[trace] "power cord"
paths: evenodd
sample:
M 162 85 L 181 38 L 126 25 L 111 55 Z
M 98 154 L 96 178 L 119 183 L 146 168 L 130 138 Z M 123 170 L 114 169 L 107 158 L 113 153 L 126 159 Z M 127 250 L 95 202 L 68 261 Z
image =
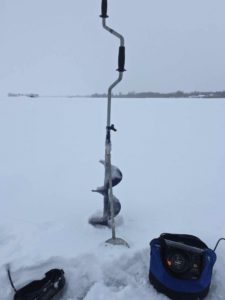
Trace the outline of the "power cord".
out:
M 11 277 L 10 267 L 8 265 L 7 267 L 7 271 L 9 280 L 12 287 L 15 292 L 17 292 L 17 289 L 15 287 Z
M 220 242 L 223 240 L 225 241 L 225 238 L 220 238 L 217 242 L 215 246 L 214 251 L 215 252 Z

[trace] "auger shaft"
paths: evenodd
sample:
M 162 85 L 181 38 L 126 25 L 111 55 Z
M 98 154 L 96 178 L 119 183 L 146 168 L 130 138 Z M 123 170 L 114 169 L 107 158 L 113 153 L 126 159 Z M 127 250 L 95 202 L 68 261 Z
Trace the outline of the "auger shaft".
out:
M 108 18 L 107 11 L 107 0 L 102 0 L 101 13 L 100 17 L 102 18 L 102 24 L 103 28 L 115 36 L 120 39 L 120 44 L 118 58 L 118 69 L 119 75 L 117 79 L 109 86 L 108 90 L 107 113 L 106 139 L 105 142 L 105 171 L 104 186 L 108 185 L 108 196 L 110 205 L 111 221 L 112 235 L 112 239 L 106 241 L 113 244 L 123 244 L 127 246 L 129 245 L 121 239 L 117 239 L 116 236 L 115 226 L 114 213 L 112 179 L 111 151 L 111 131 L 117 131 L 111 123 L 111 105 L 112 91 L 115 86 L 121 81 L 123 77 L 123 73 L 125 70 L 124 65 L 125 67 L 125 46 L 124 37 L 106 24 L 106 18 Z M 108 209 L 108 204 L 105 200 L 104 205 L 104 217 L 107 213 Z

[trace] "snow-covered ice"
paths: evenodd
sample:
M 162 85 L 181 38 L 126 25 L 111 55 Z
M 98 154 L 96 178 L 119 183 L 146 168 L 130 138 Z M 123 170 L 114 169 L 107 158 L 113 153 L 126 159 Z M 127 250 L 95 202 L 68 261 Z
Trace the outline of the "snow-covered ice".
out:
M 187 233 L 199 236 L 212 249 L 219 237 L 225 236 L 225 187 L 224 183 L 225 173 L 225 100 L 179 99 L 117 99 L 113 100 L 113 109 L 112 120 L 119 132 L 112 134 L 112 162 L 123 171 L 123 181 L 113 189 L 122 204 L 121 214 L 117 217 L 117 235 L 123 238 L 130 244 L 130 248 L 107 246 L 103 242 L 112 236 L 108 228 L 94 228 L 88 224 L 88 218 L 97 211 L 102 209 L 102 197 L 90 191 L 103 183 L 104 173 L 97 160 L 104 158 L 104 146 L 106 115 L 106 101 L 102 99 L 37 99 L 0 97 L 0 300 L 9 300 L 13 298 L 13 293 L 6 274 L 6 265 L 10 264 L 14 285 L 19 288 L 33 279 L 41 278 L 47 270 L 53 267 L 64 268 L 67 280 L 67 287 L 62 300 L 92 300 L 111 299 L 115 300 L 168 299 L 162 295 L 158 294 L 148 282 L 149 255 L 149 241 L 163 232 Z M 209 300 L 225 300 L 225 244 L 221 243 L 217 252 L 218 258 L 215 266 Z

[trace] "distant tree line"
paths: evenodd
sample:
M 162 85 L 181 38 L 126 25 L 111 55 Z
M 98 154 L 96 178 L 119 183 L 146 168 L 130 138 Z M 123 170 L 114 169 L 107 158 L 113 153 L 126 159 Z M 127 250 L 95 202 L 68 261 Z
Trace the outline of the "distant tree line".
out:
M 187 93 L 182 91 L 178 91 L 169 93 L 149 92 L 137 92 L 131 91 L 133 92 L 129 92 L 126 94 L 121 93 L 117 94 L 113 94 L 112 97 L 117 98 L 225 98 L 225 91 L 208 92 L 204 92 L 196 91 Z M 99 93 L 95 93 L 91 95 L 91 97 L 96 98 L 103 98 L 108 97 L 106 93 L 101 94 Z
M 225 98 L 225 91 L 205 92 L 196 91 L 187 93 L 182 91 L 178 91 L 169 93 L 149 92 L 137 92 L 131 91 L 133 92 L 129 92 L 126 94 L 120 93 L 116 94 L 112 94 L 112 97 L 117 98 Z M 34 93 L 8 93 L 8 97 L 22 97 L 37 98 L 41 97 L 62 98 L 83 98 L 87 97 L 98 98 L 106 98 L 108 94 L 104 93 L 95 93 L 91 95 L 51 95 L 47 96 L 41 95 Z

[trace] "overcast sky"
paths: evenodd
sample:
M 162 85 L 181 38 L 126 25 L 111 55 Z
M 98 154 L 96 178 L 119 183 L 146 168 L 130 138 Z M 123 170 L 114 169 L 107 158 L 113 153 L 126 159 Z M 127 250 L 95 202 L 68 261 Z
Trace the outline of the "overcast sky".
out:
M 119 40 L 102 29 L 100 15 L 101 0 L 0 0 L 0 94 L 11 92 L 33 92 L 49 94 L 88 94 L 96 92 L 106 92 L 108 86 L 117 76 L 117 49 L 119 45 Z M 107 24 L 122 33 L 125 37 L 126 49 L 126 72 L 122 83 L 116 88 L 116 92 L 143 91 L 158 91 L 163 92 L 179 90 L 189 91 L 196 90 L 225 90 L 225 0 L 109 0 Z

